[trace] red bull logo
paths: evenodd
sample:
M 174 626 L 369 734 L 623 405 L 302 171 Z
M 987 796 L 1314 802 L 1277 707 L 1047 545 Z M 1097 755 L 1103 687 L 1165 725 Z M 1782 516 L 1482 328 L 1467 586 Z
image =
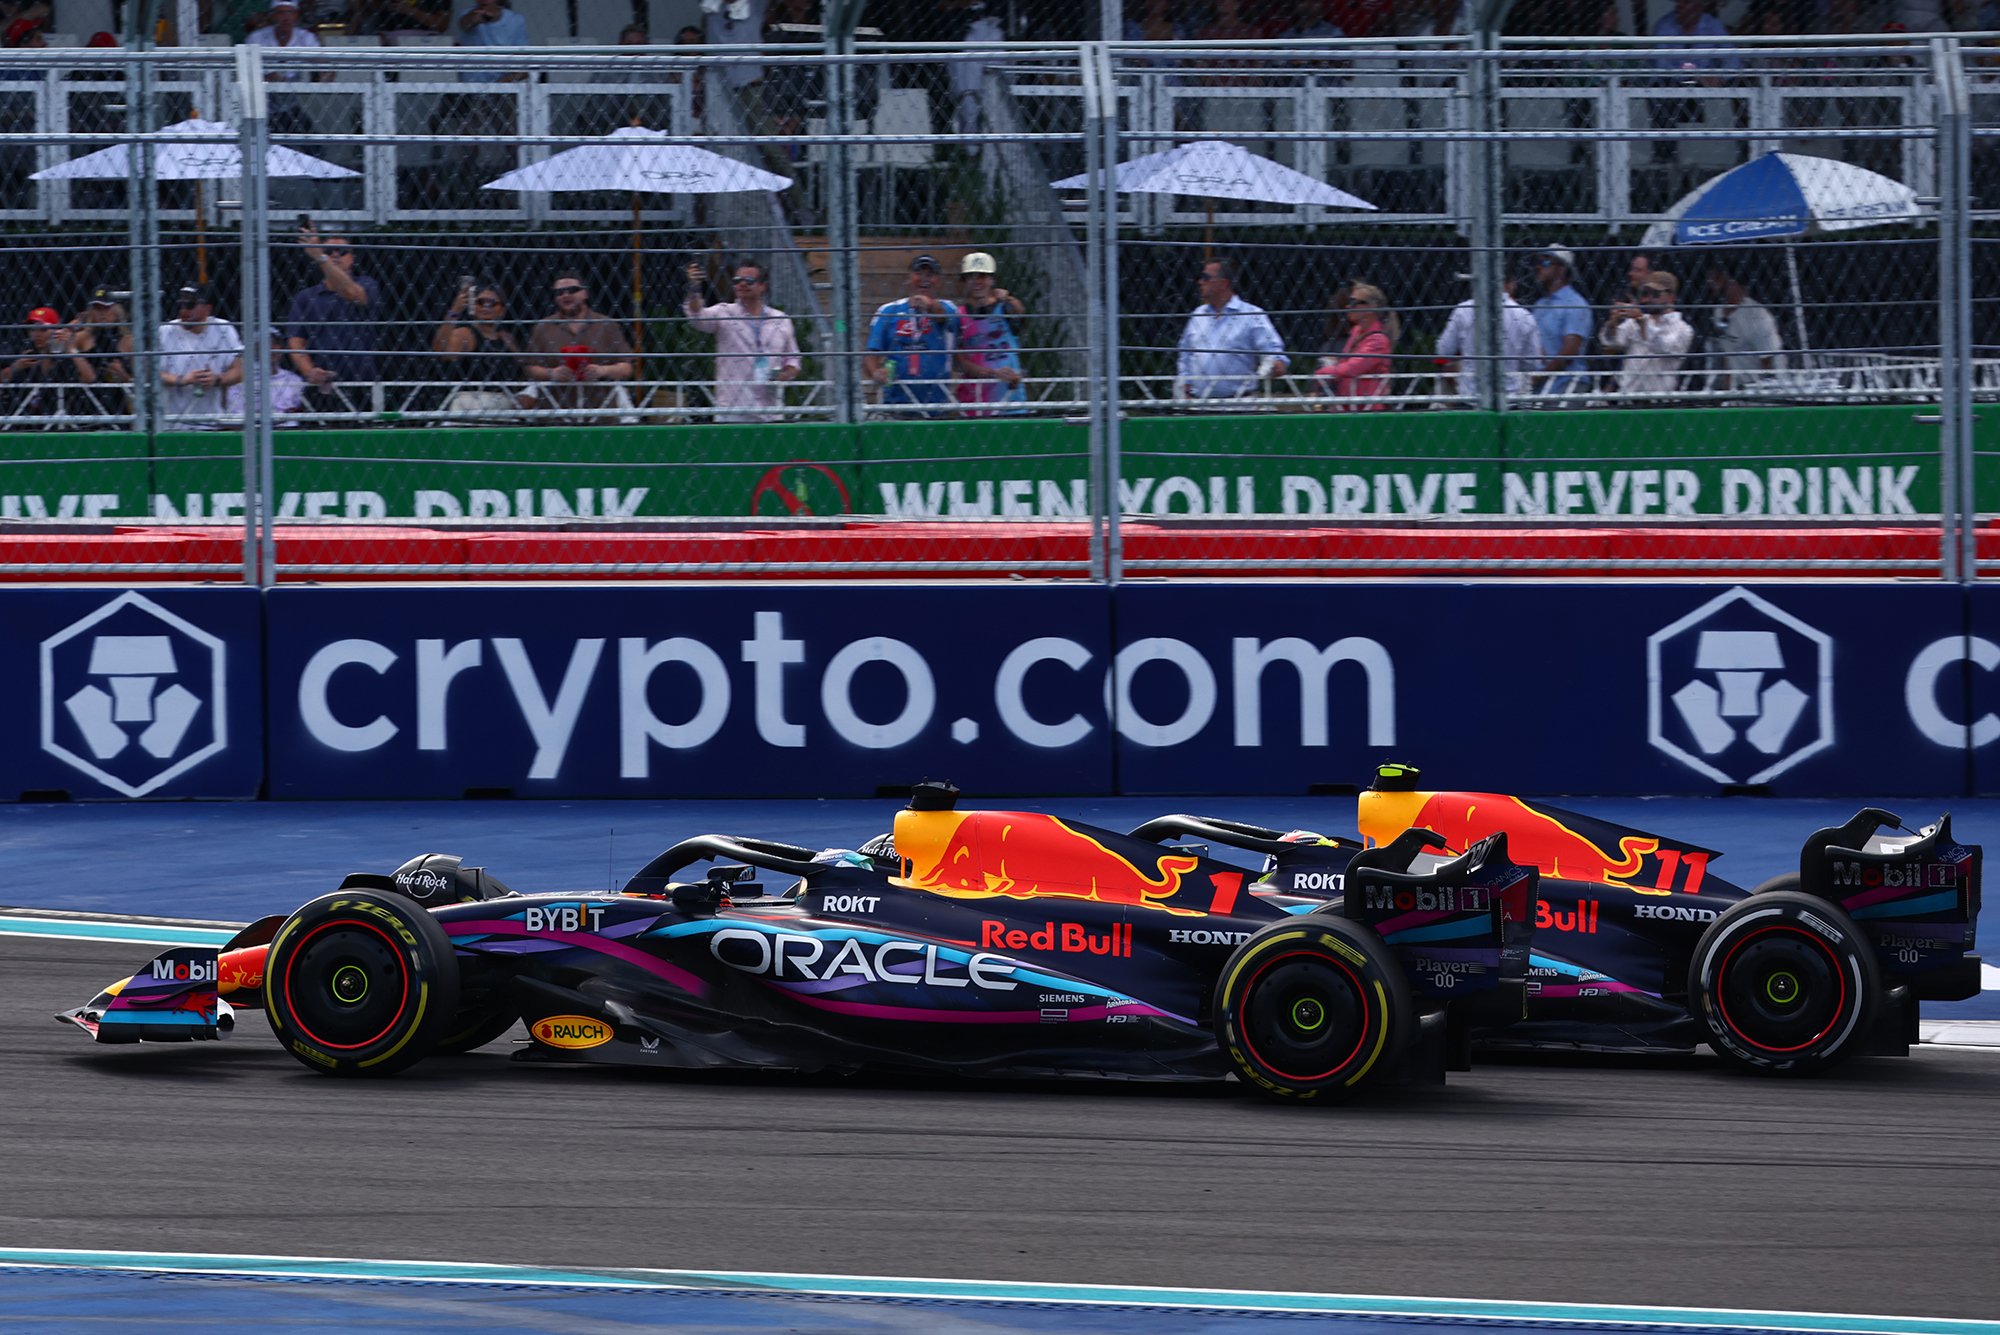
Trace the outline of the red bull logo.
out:
M 1453 848 L 1461 851 L 1480 839 L 1503 831 L 1508 837 L 1507 854 L 1516 863 L 1536 866 L 1543 874 L 1555 878 L 1588 881 L 1624 881 L 1639 875 L 1648 857 L 1660 853 L 1660 840 L 1646 835 L 1619 838 L 1615 852 L 1609 852 L 1556 817 L 1511 796 L 1461 792 L 1366 792 L 1361 795 L 1358 817 L 1359 830 L 1372 844 L 1386 844 L 1407 828 L 1424 827 L 1439 833 Z
M 905 869 L 899 883 L 954 898 L 1069 898 L 1158 909 L 1179 915 L 1229 911 L 1229 906 L 1171 907 L 1164 903 L 1182 891 L 1184 878 L 1200 865 L 1197 857 L 1164 850 L 1132 859 L 1112 849 L 1095 836 L 1051 816 L 1033 813 L 1001 812 L 905 811 L 897 814 L 894 839 Z M 1236 875 L 1229 886 L 1214 885 L 1215 895 L 1233 902 L 1242 878 Z M 1199 878 L 1200 887 L 1208 890 L 1209 878 Z
M 1115 923 L 1107 925 L 1101 934 L 1093 933 L 1086 925 L 1070 922 L 1046 922 L 1040 930 L 1010 929 L 1008 923 L 985 919 L 981 923 L 981 949 L 1081 953 L 1129 957 L 1131 953 L 1131 925 Z
M 225 952 L 219 956 L 218 992 L 226 995 L 241 989 L 256 989 L 262 985 L 269 945 L 261 945 Z

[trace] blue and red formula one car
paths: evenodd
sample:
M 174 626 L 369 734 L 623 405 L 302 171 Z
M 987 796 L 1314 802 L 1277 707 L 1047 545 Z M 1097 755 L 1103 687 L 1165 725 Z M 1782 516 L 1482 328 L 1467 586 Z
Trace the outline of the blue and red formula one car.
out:
M 703 835 L 669 847 L 618 891 L 521 895 L 453 855 L 422 855 L 390 874 L 351 873 L 337 891 L 251 925 L 221 949 L 176 947 L 63 1018 L 105 1044 L 223 1037 L 240 1006 L 260 1004 L 283 1046 L 308 1068 L 334 1075 L 388 1075 L 430 1054 L 470 1051 L 527 1022 L 518 1061 L 803 1071 L 875 1069 L 980 1076 L 1100 1075 L 1160 1080 L 1238 1078 L 1276 1099 L 1337 1102 L 1378 1081 L 1440 1081 L 1482 1046 L 1688 1052 L 1701 1043 L 1747 1070 L 1802 1075 L 1857 1054 L 1907 1053 L 1920 1001 L 1974 993 L 1981 850 L 1953 841 L 1948 818 L 1916 833 L 1874 808 L 1805 840 L 1799 873 L 1746 892 L 1710 872 L 1714 851 L 1507 796 L 1418 790 L 1416 770 L 1390 764 L 1358 801 L 1359 840 L 1172 814 L 1120 834 L 1033 812 L 959 811 L 950 785 L 921 783 L 891 831 L 856 850 L 813 850 L 760 839 Z

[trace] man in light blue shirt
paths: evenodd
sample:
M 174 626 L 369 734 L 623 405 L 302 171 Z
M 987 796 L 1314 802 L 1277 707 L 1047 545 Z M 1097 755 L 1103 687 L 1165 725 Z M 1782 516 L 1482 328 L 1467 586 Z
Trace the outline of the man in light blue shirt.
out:
M 1716 15 L 1707 11 L 1704 0 L 1676 0 L 1673 10 L 1656 23 L 1652 34 L 1657 38 L 1668 39 L 1680 37 L 1726 38 L 1732 35 Z M 1741 59 L 1733 56 L 1719 59 L 1698 48 L 1668 48 L 1669 53 L 1654 59 L 1655 68 L 1690 73 L 1718 68 L 1741 69 Z
M 463 35 L 459 45 L 468 46 L 518 47 L 530 45 L 527 22 L 523 16 L 507 7 L 506 0 L 475 0 L 475 4 L 457 19 L 457 25 Z M 526 74 L 481 71 L 463 72 L 459 77 L 460 82 L 485 83 L 522 80 Z
M 1574 267 L 1574 253 L 1564 248 L 1551 248 L 1540 253 L 1535 260 L 1535 274 L 1545 293 L 1532 309 L 1545 359 L 1540 371 L 1545 378 L 1540 392 L 1553 395 L 1586 392 L 1590 386 L 1587 361 L 1582 354 L 1595 325 L 1589 304 L 1570 282 Z
M 1282 353 L 1282 341 L 1265 311 L 1235 295 L 1236 264 L 1228 259 L 1205 262 L 1198 283 L 1203 303 L 1191 314 L 1180 340 L 1174 398 L 1219 399 L 1239 397 L 1252 391 L 1259 379 L 1284 373 L 1290 363 Z

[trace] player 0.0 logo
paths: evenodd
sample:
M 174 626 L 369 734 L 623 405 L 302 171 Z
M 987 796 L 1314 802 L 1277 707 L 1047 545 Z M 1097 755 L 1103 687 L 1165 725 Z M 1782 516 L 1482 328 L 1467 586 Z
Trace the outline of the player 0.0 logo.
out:
M 1648 740 L 1652 745 L 1700 773 L 1722 783 L 1761 784 L 1833 744 L 1832 638 L 1739 586 L 1648 637 Z
M 136 593 L 128 592 L 40 643 L 41 748 L 126 797 L 140 797 L 154 791 L 226 747 L 226 648 L 224 642 Z

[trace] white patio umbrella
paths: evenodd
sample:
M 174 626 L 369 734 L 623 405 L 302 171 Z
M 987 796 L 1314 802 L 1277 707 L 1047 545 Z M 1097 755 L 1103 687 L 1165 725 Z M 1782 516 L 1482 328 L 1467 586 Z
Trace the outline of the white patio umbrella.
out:
M 237 179 L 243 174 L 239 145 L 233 142 L 156 145 L 155 174 L 158 180 Z M 129 146 L 121 143 L 32 174 L 31 179 L 130 179 Z M 267 174 L 273 177 L 301 177 L 328 179 L 354 177 L 361 173 L 275 144 L 268 149 Z M 159 134 L 225 136 L 236 133 L 228 123 L 191 119 L 160 129 Z
M 678 193 L 705 194 L 784 190 L 793 184 L 789 179 L 671 137 L 668 133 L 634 125 L 616 128 L 600 142 L 573 147 L 485 183 L 484 189 L 546 192 L 612 190 L 633 192 L 633 295 L 635 315 L 635 350 L 643 350 L 643 320 L 639 193 Z
M 664 132 L 630 125 L 613 131 L 600 142 L 581 145 L 508 173 L 482 187 L 486 189 L 529 191 L 583 191 L 606 190 L 658 193 L 729 193 L 790 188 L 791 180 L 676 139 Z
M 1226 141 L 1198 141 L 1117 164 L 1113 176 L 1117 192 L 1201 196 L 1208 200 L 1208 243 L 1212 245 L 1215 198 L 1286 204 L 1313 204 L 1374 211 L 1378 206 Z M 1088 172 L 1052 183 L 1056 189 L 1082 189 L 1088 187 Z
M 1731 244 L 1767 238 L 1785 238 L 1787 267 L 1799 343 L 1803 352 L 1808 346 L 1793 238 L 1810 233 L 1844 231 L 1923 217 L 1914 189 L 1890 178 L 1843 161 L 1815 156 L 1777 152 L 1761 156 L 1708 180 L 1677 202 L 1642 235 L 1642 247 Z
M 155 145 L 155 179 L 200 181 L 241 178 L 242 155 L 235 141 Z M 130 146 L 121 143 L 32 174 L 30 179 L 130 179 L 131 172 Z M 267 152 L 267 176 L 330 179 L 354 177 L 361 173 L 288 148 L 272 145 Z M 164 128 L 158 132 L 165 135 L 227 136 L 236 133 L 229 124 L 193 118 Z M 206 283 L 205 218 L 197 195 L 198 275 Z

